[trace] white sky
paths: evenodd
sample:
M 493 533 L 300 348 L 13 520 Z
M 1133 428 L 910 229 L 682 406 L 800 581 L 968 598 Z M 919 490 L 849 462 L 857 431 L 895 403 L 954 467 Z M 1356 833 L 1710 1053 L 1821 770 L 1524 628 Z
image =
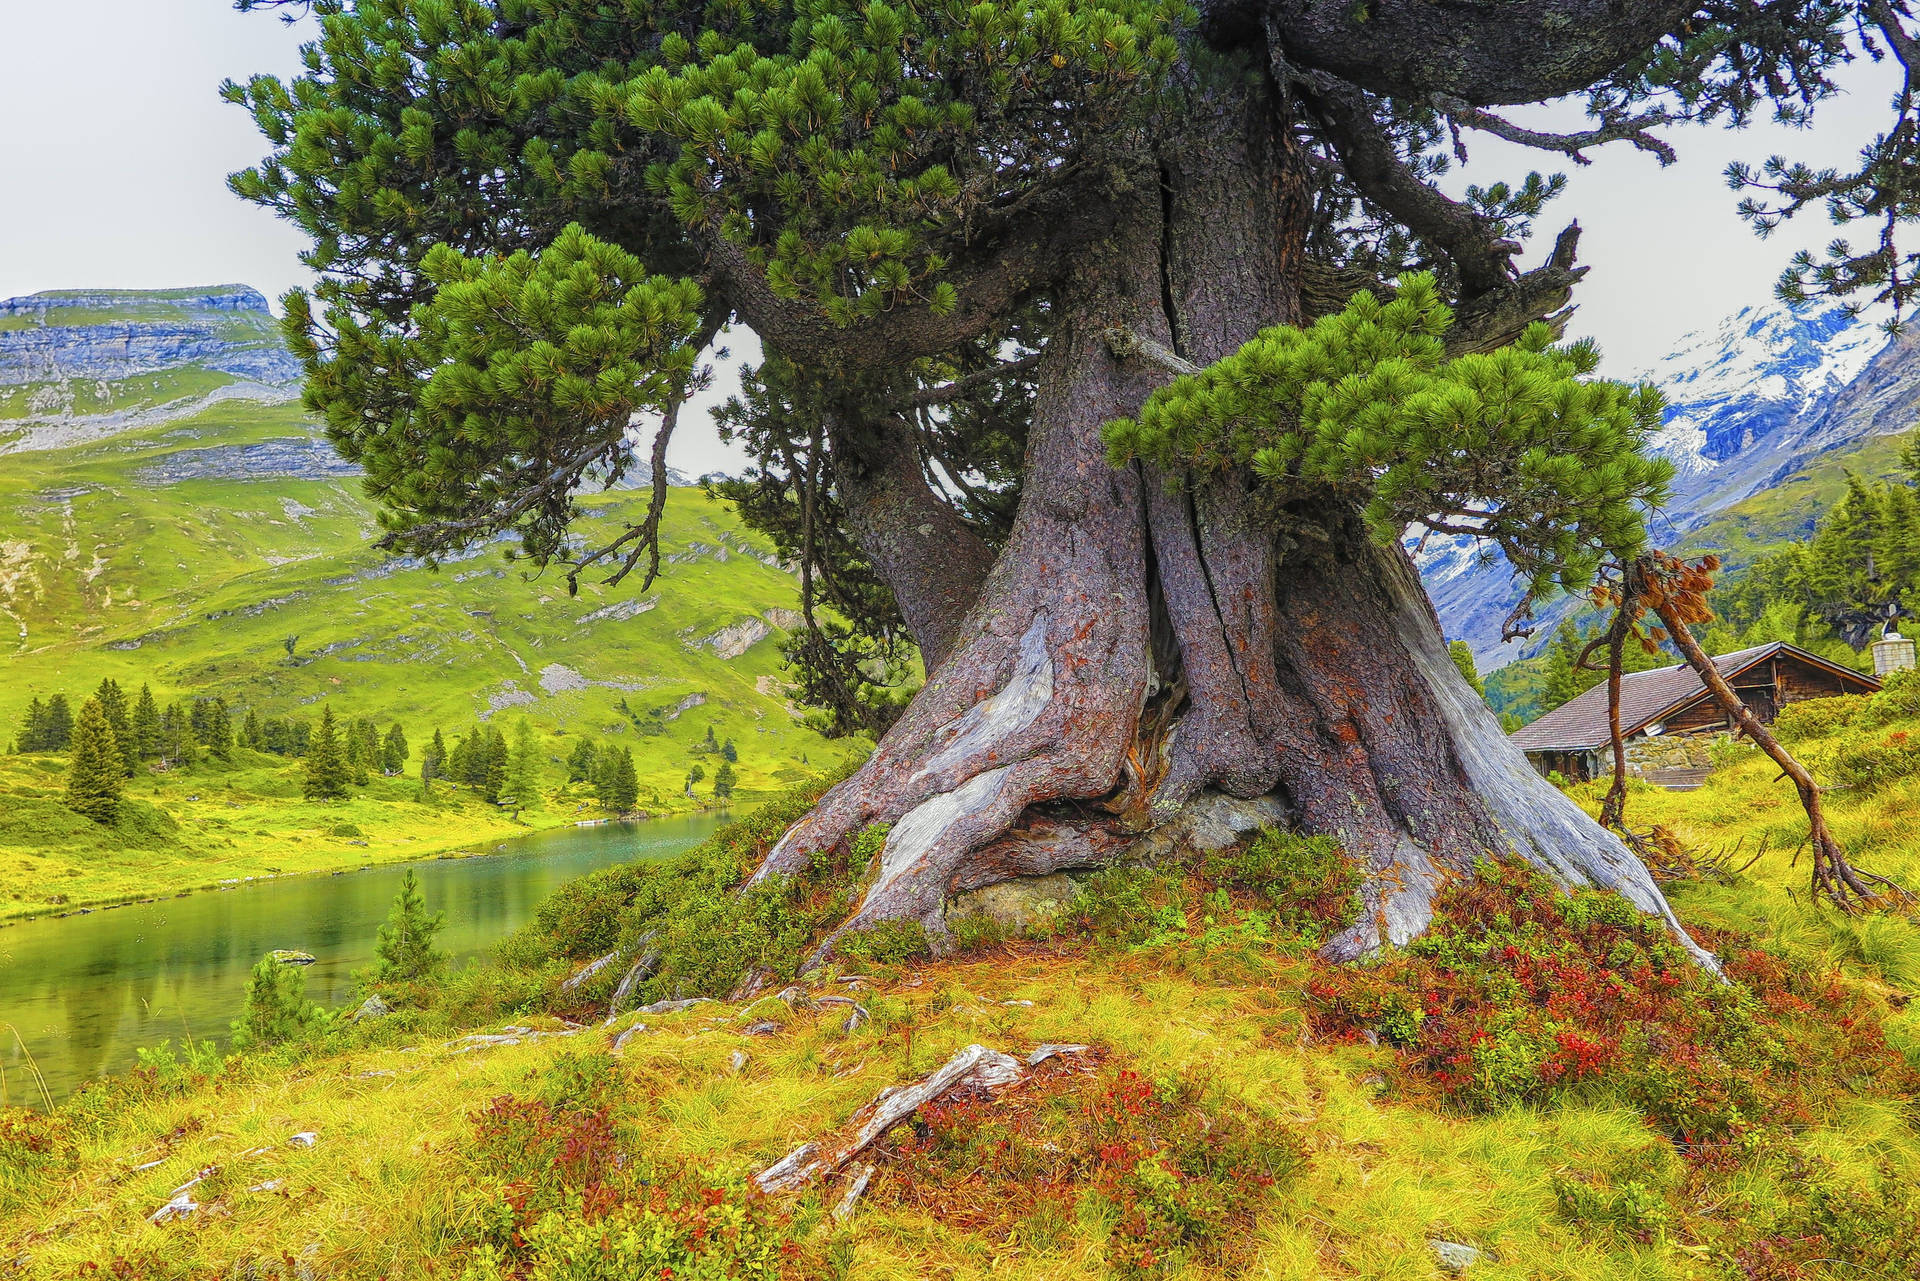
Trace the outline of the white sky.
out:
M 224 176 L 257 160 L 265 148 L 244 111 L 220 102 L 216 90 L 223 77 L 292 72 L 306 23 L 289 28 L 271 14 L 237 14 L 226 0 L 88 0 L 85 4 L 0 0 L 0 299 L 59 287 L 149 288 L 244 281 L 274 298 L 304 280 L 298 232 L 227 193 Z M 1601 149 L 1586 169 L 1470 133 L 1473 166 L 1463 178 L 1481 182 L 1566 168 L 1571 188 L 1540 220 L 1533 258 L 1545 253 L 1558 229 L 1575 217 L 1584 226 L 1580 259 L 1594 268 L 1580 292 L 1574 331 L 1599 339 L 1612 374 L 1632 374 L 1667 352 L 1676 338 L 1751 303 L 1763 302 L 1793 248 L 1824 245 L 1835 234 L 1818 212 L 1763 242 L 1739 221 L 1721 175 L 1727 161 L 1782 152 L 1817 165 L 1845 165 L 1884 117 L 1891 79 L 1884 67 L 1865 70 L 1854 96 L 1824 105 L 1815 130 L 1754 129 L 1743 135 L 1695 128 L 1674 136 L 1681 163 L 1663 171 L 1652 157 L 1618 144 Z M 684 422 L 670 462 L 694 474 L 733 462 L 698 415 Z M 753 350 L 750 334 L 729 339 L 736 352 Z

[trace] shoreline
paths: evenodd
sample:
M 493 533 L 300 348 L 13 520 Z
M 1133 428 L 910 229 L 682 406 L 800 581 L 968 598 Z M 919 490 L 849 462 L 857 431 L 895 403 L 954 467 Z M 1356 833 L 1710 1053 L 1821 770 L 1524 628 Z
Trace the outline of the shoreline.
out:
M 396 850 L 392 857 L 364 857 L 344 866 L 283 871 L 200 882 L 172 891 L 114 896 L 104 895 L 84 902 L 50 905 L 44 910 L 0 915 L 0 928 L 87 915 L 131 906 L 151 904 L 201 894 L 233 891 L 251 885 L 289 878 L 338 876 L 400 864 L 504 856 L 505 850 L 468 848 L 477 843 L 469 839 L 409 850 Z M 644 817 L 562 821 L 542 826 L 527 826 L 524 831 L 482 838 L 482 844 L 495 845 L 574 828 L 592 828 L 622 824 L 643 824 L 667 819 L 688 818 L 729 811 L 740 807 L 728 806 L 648 813 Z M 759 797 L 742 797 L 750 806 Z

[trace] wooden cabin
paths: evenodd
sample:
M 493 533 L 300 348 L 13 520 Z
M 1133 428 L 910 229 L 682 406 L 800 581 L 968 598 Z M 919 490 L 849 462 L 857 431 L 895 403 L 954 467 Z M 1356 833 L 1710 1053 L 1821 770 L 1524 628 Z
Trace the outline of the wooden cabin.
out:
M 1881 683 L 1873 677 L 1830 662 L 1789 643 L 1776 642 L 1715 657 L 1714 664 L 1750 710 L 1764 723 L 1771 723 L 1785 705 L 1805 699 L 1877 692 Z M 1631 753 L 1636 743 L 1667 736 L 1709 735 L 1735 728 L 1696 673 L 1685 663 L 1622 676 L 1621 728 Z M 1556 771 L 1570 781 L 1586 781 L 1611 770 L 1607 687 L 1604 682 L 1510 734 L 1537 771 L 1544 776 Z

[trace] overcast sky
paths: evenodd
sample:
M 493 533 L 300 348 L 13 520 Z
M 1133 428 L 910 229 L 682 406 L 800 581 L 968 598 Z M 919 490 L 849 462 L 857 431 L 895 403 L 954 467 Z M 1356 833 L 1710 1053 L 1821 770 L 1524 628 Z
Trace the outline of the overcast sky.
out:
M 0 0 L 0 298 L 61 287 L 151 288 L 244 281 L 275 298 L 304 279 L 298 232 L 227 193 L 224 176 L 259 159 L 264 145 L 243 111 L 218 100 L 218 83 L 260 72 L 290 74 L 307 24 L 288 27 L 269 14 L 238 15 L 227 0 L 104 0 L 55 4 Z M 1580 257 L 1594 269 L 1579 293 L 1575 331 L 1597 337 L 1616 376 L 1638 371 L 1668 351 L 1676 338 L 1749 304 L 1764 302 L 1793 248 L 1824 245 L 1835 233 L 1818 214 L 1762 242 L 1737 219 L 1721 174 L 1729 160 L 1782 152 L 1818 165 L 1846 164 L 1885 116 L 1890 76 L 1872 67 L 1852 97 L 1824 105 L 1815 130 L 1754 129 L 1743 135 L 1700 128 L 1676 134 L 1680 163 L 1663 171 L 1653 158 L 1617 143 L 1596 153 L 1594 165 L 1569 169 L 1570 190 L 1544 214 L 1532 259 L 1539 259 L 1560 227 L 1576 217 L 1585 230 Z M 1473 164 L 1466 177 L 1482 182 L 1560 168 L 1553 158 L 1469 133 Z M 684 470 L 700 472 L 727 460 L 708 427 L 685 425 L 672 462 Z

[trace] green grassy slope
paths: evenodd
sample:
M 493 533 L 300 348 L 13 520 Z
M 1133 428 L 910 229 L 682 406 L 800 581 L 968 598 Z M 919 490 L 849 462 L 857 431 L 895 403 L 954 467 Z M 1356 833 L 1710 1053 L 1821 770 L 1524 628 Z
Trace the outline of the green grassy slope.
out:
M 148 682 L 159 700 L 219 694 L 240 714 L 317 717 L 324 704 L 339 716 L 401 721 L 416 749 L 439 727 L 449 738 L 485 721 L 507 728 L 526 715 L 557 763 L 583 734 L 634 749 L 643 809 L 691 808 L 682 783 L 696 762 L 711 776 L 720 760 L 695 751 L 707 734 L 736 741 L 742 795 L 780 787 L 846 753 L 801 726 L 788 700 L 778 639 L 796 621 L 797 582 L 727 508 L 692 489 L 676 490 L 663 529 L 664 574 L 643 594 L 637 576 L 612 589 L 586 579 L 574 598 L 558 573 L 530 580 L 497 542 L 435 569 L 373 550 L 377 519 L 359 484 L 294 404 L 215 398 L 156 413 L 157 402 L 184 384 L 221 377 L 194 363 L 151 376 L 164 385 L 130 426 L 74 432 L 63 447 L 17 450 L 0 459 L 0 749 L 11 741 L 28 701 L 62 691 L 76 702 L 108 675 L 133 692 Z M 582 537 L 599 539 L 642 508 L 640 495 L 620 491 L 591 498 Z M 297 792 L 294 766 L 272 783 L 241 789 L 286 801 Z M 0 791 L 46 791 L 46 781 L 0 767 Z M 115 297 L 112 314 L 156 309 L 144 296 Z M 73 419 L 42 417 L 28 423 L 43 441 Z M 451 842 L 494 835 L 485 825 L 448 834 Z M 563 776 L 556 762 L 547 781 L 557 791 Z
M 1788 543 L 1810 537 L 1820 519 L 1844 493 L 1848 471 L 1871 480 L 1891 476 L 1898 470 L 1899 455 L 1906 442 L 1904 435 L 1869 435 L 1848 448 L 1831 451 L 1776 484 L 1726 509 L 1686 538 L 1682 547 L 1689 555 L 1711 552 L 1720 556 L 1726 569 L 1733 572 Z

